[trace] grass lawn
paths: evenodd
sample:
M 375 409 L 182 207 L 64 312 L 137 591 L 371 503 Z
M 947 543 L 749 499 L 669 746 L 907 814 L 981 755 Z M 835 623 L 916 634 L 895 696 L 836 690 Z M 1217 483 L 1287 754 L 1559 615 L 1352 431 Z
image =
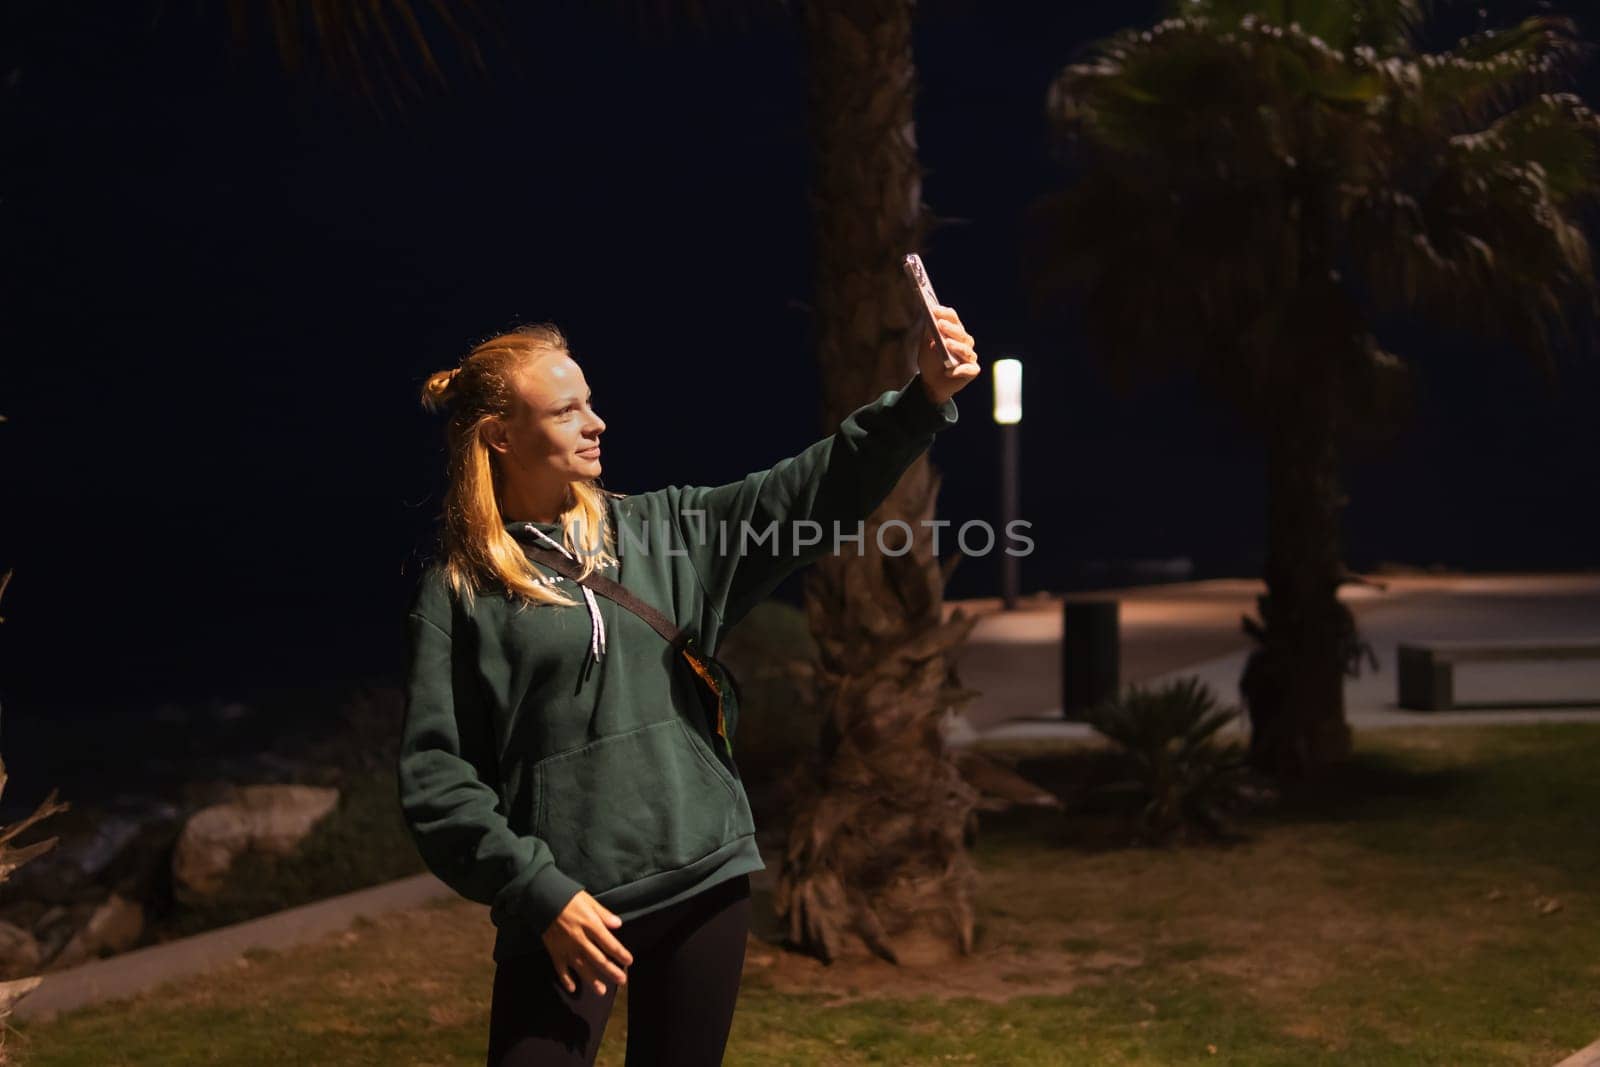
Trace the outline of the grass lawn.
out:
M 1067 812 L 986 815 L 976 850 L 981 879 L 978 953 L 957 964 L 915 971 L 875 961 L 823 964 L 776 949 L 764 893 L 727 1060 L 731 1064 L 1551 1064 L 1600 1036 L 1600 724 L 1526 725 L 1359 733 L 1356 758 L 1335 784 L 1251 820 L 1247 842 L 1163 850 L 1128 846 L 1116 815 L 1072 801 Z M 26 1065 L 353 1064 L 481 1064 L 493 967 L 486 909 L 448 901 L 383 919 L 289 952 L 252 954 L 229 970 L 43 1023 L 14 1023 L 4 1051 Z M 1029 751 L 1019 768 L 1072 800 L 1101 757 L 1091 746 Z M 626 989 L 622 990 L 598 1062 L 621 1065 L 626 1032 Z

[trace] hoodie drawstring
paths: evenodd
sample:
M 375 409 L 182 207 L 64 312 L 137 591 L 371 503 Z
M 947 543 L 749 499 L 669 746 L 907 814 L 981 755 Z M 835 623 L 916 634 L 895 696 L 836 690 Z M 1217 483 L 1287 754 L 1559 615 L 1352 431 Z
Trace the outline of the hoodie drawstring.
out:
M 584 597 L 591 619 L 591 655 L 597 662 L 605 649 L 605 632 L 604 623 L 599 611 L 594 594 L 585 584 L 577 583 Z M 556 542 L 543 532 L 530 524 L 524 524 L 524 528 L 533 533 L 571 559 L 576 560 L 572 553 L 563 545 Z

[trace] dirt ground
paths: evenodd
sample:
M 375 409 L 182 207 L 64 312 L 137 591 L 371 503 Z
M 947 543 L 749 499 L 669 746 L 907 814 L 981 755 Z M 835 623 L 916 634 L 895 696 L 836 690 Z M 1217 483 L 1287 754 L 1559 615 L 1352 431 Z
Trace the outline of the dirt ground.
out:
M 968 997 L 999 1003 L 1017 996 L 1064 994 L 1125 969 L 1156 963 L 1241 980 L 1263 1007 L 1302 1017 L 1295 1025 L 1303 1037 L 1329 1038 L 1316 1017 L 1299 1009 L 1317 987 L 1355 969 L 1382 969 L 1399 962 L 1440 967 L 1467 955 L 1493 928 L 1496 914 L 1544 900 L 1537 872 L 1522 868 L 1505 885 L 1441 884 L 1437 908 L 1393 909 L 1357 887 L 1381 881 L 1376 860 L 1334 841 L 1305 842 L 1303 831 L 1280 827 L 1263 831 L 1246 844 L 1167 851 L 1135 848 L 1089 856 L 1065 851 L 1043 866 L 987 862 L 980 872 L 977 947 L 972 956 L 930 966 L 897 966 L 875 957 L 835 959 L 831 964 L 782 948 L 767 893 L 757 895 L 758 919 L 747 949 L 747 981 L 776 991 L 826 995 L 830 1006 L 871 998 Z

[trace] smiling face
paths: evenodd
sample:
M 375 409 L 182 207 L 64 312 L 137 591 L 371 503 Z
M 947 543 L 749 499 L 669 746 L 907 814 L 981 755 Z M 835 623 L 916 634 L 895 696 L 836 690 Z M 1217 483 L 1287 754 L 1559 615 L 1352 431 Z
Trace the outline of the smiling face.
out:
M 498 457 L 501 471 L 506 476 L 508 496 L 532 502 L 560 501 L 570 483 L 597 477 L 601 472 L 599 439 L 607 424 L 593 410 L 591 393 L 580 366 L 566 353 L 551 351 L 543 353 L 522 368 L 514 382 L 518 403 L 512 418 L 491 418 L 484 428 L 485 440 Z

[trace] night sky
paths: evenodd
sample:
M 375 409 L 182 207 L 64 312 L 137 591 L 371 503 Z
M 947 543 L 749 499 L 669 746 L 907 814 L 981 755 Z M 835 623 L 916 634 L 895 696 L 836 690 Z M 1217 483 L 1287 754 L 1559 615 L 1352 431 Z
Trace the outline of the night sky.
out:
M 263 21 L 237 50 L 224 19 L 181 4 L 104 5 L 113 15 L 70 14 L 54 2 L 10 4 L 0 73 L 5 129 L 0 215 L 4 244 L 3 563 L 17 571 L 0 607 L 0 695 L 8 725 L 27 716 L 137 712 L 158 702 L 223 698 L 266 680 L 381 676 L 400 667 L 403 606 L 433 537 L 442 486 L 442 425 L 417 403 L 422 378 L 456 363 L 475 341 L 522 321 L 555 320 L 568 334 L 607 422 L 604 484 L 625 492 L 730 481 L 796 452 L 822 435 L 807 308 L 810 274 L 801 36 L 786 15 L 663 32 L 568 5 L 520 5 L 506 41 L 483 45 L 490 76 L 475 77 L 441 37 L 450 86 L 381 116 L 320 74 L 285 75 Z M 1046 149 L 1042 99 L 1049 80 L 1085 41 L 1146 17 L 1132 5 L 1009 5 L 1009 14 L 944 3 L 919 22 L 917 115 L 930 209 L 944 220 L 923 251 L 942 298 L 962 312 L 986 361 L 1017 354 L 1026 364 L 1022 502 L 1037 548 L 1023 566 L 1024 591 L 1093 586 L 1092 561 L 1191 557 L 1197 577 L 1259 573 L 1264 538 L 1263 472 L 1257 445 L 1184 379 L 1118 396 L 1078 337 L 1028 319 L 1017 255 L 1023 206 L 1060 179 Z M 1570 363 L 1553 392 L 1522 355 L 1415 323 L 1387 323 L 1379 339 L 1423 367 L 1419 417 L 1388 453 L 1350 468 L 1345 551 L 1357 569 L 1388 560 L 1478 569 L 1594 567 L 1600 560 L 1600 431 L 1594 418 L 1600 375 L 1593 362 Z M 995 520 L 997 448 L 987 376 L 957 399 L 962 421 L 933 450 L 945 479 L 940 518 Z M 949 596 L 996 593 L 997 557 L 964 561 Z

